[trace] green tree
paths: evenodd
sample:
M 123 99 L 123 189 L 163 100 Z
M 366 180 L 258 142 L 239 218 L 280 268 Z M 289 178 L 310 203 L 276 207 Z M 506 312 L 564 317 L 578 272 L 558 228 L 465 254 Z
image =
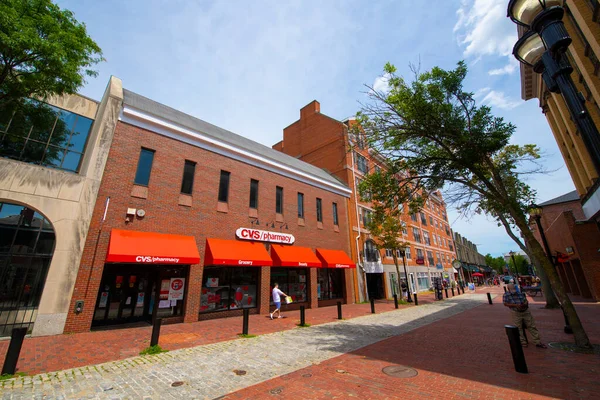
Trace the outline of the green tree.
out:
M 504 258 L 500 256 L 496 257 L 492 257 L 489 253 L 485 255 L 486 264 L 493 269 L 499 274 L 501 274 L 504 272 L 505 264 Z
M 524 256 L 519 254 L 514 254 L 514 261 L 512 256 L 509 260 L 509 265 L 511 273 L 515 274 L 515 270 L 520 275 L 529 275 L 529 263 Z
M 413 68 L 414 78 L 410 83 L 397 75 L 394 65 L 386 64 L 384 71 L 389 77 L 387 91 L 378 91 L 370 88 L 368 100 L 357 115 L 358 124 L 364 132 L 370 147 L 379 152 L 388 161 L 387 173 L 396 175 L 400 171 L 408 171 L 399 180 L 397 190 L 401 192 L 411 188 L 412 198 L 404 197 L 411 203 L 421 202 L 433 191 L 444 187 L 446 200 L 464 213 L 484 213 L 496 218 L 522 250 L 526 251 L 525 245 L 511 230 L 516 229 L 528 244 L 531 256 L 537 259 L 546 273 L 572 327 L 577 346 L 589 349 L 591 344 L 574 307 L 567 295 L 553 266 L 546 257 L 542 248 L 535 239 L 528 223 L 527 207 L 535 199 L 535 192 L 521 179 L 527 174 L 540 172 L 538 146 L 531 144 L 523 145 L 509 144 L 516 127 L 493 114 L 488 106 L 477 106 L 472 94 L 462 87 L 468 70 L 464 62 L 459 62 L 456 69 L 447 71 L 437 67 L 423 74 Z
M 403 208 L 401 200 L 405 197 L 406 193 L 397 192 L 398 181 L 394 175 L 377 172 L 365 176 L 367 177 L 359 185 L 359 192 L 362 198 L 367 194 L 369 195 L 373 211 L 372 215 L 366 226 L 375 242 L 379 248 L 388 249 L 392 250 L 392 256 L 398 277 L 401 276 L 398 257 L 397 250 L 404 252 L 409 243 L 402 240 L 402 232 L 404 225 L 401 218 Z M 398 279 L 398 292 L 402 297 L 401 279 Z M 402 253 L 403 258 L 406 256 Z
M 12 103 L 22 102 L 26 98 L 36 98 L 43 99 L 52 94 L 75 93 L 85 82 L 85 76 L 96 76 L 97 72 L 91 68 L 103 59 L 100 47 L 88 36 L 85 25 L 78 22 L 70 11 L 61 9 L 49 0 L 1 0 L 0 5 L 0 110 L 8 107 Z

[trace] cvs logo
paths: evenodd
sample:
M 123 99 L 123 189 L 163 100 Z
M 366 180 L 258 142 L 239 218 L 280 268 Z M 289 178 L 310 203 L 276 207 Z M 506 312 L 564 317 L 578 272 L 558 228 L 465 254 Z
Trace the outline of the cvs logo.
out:
M 136 262 L 149 263 L 153 262 L 152 261 L 152 257 L 148 256 L 137 256 L 136 258 Z

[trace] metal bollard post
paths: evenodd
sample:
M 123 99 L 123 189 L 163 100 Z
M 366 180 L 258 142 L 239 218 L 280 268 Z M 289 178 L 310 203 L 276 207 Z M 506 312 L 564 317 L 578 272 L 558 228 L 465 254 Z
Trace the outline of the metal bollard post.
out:
M 151 337 L 150 346 L 153 346 L 158 345 L 159 339 L 162 320 L 161 318 L 155 318 L 153 325 Z
M 418 306 L 418 298 L 417 293 L 413 293 L 415 305 Z
M 455 295 L 455 293 L 454 288 L 451 288 L 452 297 L 456 296 Z
M 15 374 L 18 361 L 24 338 L 27 332 L 27 327 L 22 327 L 18 328 L 14 328 L 12 331 L 11 338 L 6 355 L 2 370 L 2 375 L 6 374 L 11 375 Z
M 449 297 L 448 294 L 448 289 L 446 288 L 444 289 L 445 293 L 445 297 L 448 298 Z
M 492 298 L 490 293 L 488 291 L 487 295 L 488 301 L 491 306 L 493 303 Z
M 338 319 L 338 320 L 342 320 L 342 302 L 340 301 L 337 302 Z
M 464 286 L 462 288 L 462 294 L 464 294 L 465 293 Z
M 505 330 L 508 337 L 514 364 L 515 371 L 521 373 L 528 373 L 528 370 L 525 359 L 522 346 L 520 342 L 519 331 L 517 327 L 510 325 L 505 325 Z
M 300 326 L 305 326 L 305 306 L 300 306 Z
M 249 317 L 249 310 L 250 309 L 246 308 L 244 309 L 243 310 L 243 325 L 242 334 L 247 335 L 248 335 Z
M 397 294 L 394 294 L 393 299 L 394 297 L 394 301 L 395 309 L 398 309 L 399 305 L 398 304 L 398 298 Z
M 375 306 L 374 299 L 372 298 L 370 299 L 371 307 L 371 313 L 373 313 L 374 315 L 375 311 Z

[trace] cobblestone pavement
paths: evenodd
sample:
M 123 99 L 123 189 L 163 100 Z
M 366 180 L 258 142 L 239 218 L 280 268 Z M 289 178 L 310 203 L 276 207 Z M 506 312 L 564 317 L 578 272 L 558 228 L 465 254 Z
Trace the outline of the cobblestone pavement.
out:
M 213 399 L 243 388 L 313 365 L 386 339 L 461 313 L 485 303 L 486 297 L 480 294 L 470 294 L 431 304 L 309 327 L 262 335 L 252 338 L 240 339 L 173 351 L 152 356 L 141 356 L 98 365 L 12 379 L 1 382 L 2 399 L 64 399 L 68 398 L 87 399 Z M 173 382 L 184 382 L 181 386 L 173 386 Z

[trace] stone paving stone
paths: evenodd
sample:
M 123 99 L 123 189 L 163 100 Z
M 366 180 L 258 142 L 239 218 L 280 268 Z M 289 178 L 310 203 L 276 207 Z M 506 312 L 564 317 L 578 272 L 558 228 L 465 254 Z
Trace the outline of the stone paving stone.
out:
M 153 397 L 160 398 L 186 398 L 213 399 L 254 384 L 316 364 L 396 335 L 402 334 L 435 321 L 447 318 L 480 305 L 485 301 L 485 295 L 473 294 L 458 297 L 444 301 L 378 314 L 371 314 L 356 318 L 268 334 L 246 339 L 240 339 L 173 351 L 154 356 L 144 356 L 93 366 L 94 373 L 89 373 L 89 367 L 77 368 L 63 373 L 70 378 L 67 382 L 56 373 L 44 374 L 33 377 L 20 377 L 0 383 L 0 388 L 5 394 L 10 393 L 10 399 L 34 397 L 37 389 L 35 385 L 23 383 L 44 379 L 52 385 L 52 395 L 68 398 L 87 398 L 100 399 Z M 173 381 L 185 381 L 184 386 L 170 387 Z M 233 373 L 234 368 L 248 372 L 240 376 Z M 143 379 L 148 376 L 152 377 L 151 381 L 142 385 Z M 107 381 L 112 385 L 112 389 L 108 389 Z M 14 386 L 20 380 L 22 386 Z M 55 385 L 59 381 L 60 389 Z

